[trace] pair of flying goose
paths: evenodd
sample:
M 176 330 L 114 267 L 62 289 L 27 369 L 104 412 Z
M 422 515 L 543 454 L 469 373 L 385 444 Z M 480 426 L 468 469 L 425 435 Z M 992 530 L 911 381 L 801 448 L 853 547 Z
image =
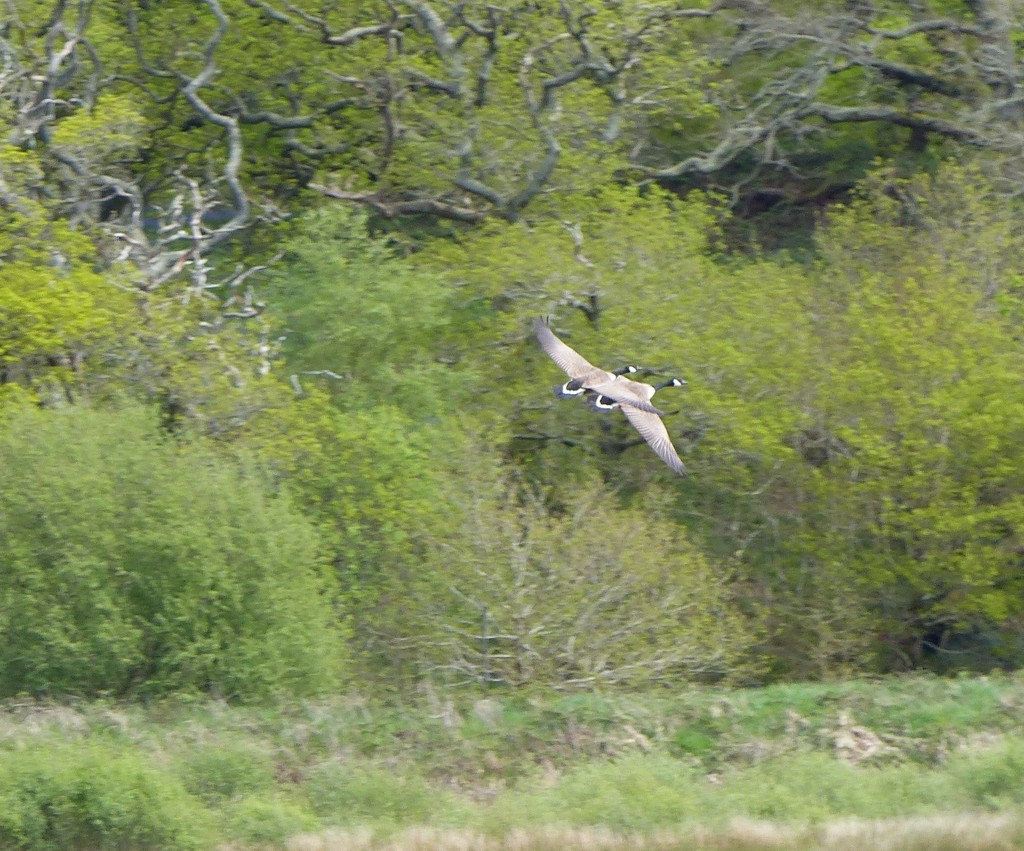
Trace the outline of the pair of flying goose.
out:
M 672 443 L 661 417 L 664 413 L 649 402 L 656 391 L 668 386 L 683 386 L 687 382 L 676 377 L 655 386 L 625 378 L 626 374 L 636 373 L 636 367 L 628 366 L 613 372 L 606 371 L 593 365 L 555 335 L 544 318 L 538 318 L 534 324 L 534 330 L 541 347 L 570 378 L 557 392 L 559 396 L 576 396 L 593 393 L 593 406 L 600 410 L 620 409 L 630 423 L 660 458 L 679 475 L 685 474 L 685 467 Z

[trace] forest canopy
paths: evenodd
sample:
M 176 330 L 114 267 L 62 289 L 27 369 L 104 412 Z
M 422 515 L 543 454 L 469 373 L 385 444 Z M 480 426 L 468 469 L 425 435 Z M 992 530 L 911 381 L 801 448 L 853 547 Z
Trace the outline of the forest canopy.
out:
M 435 2 L 11 0 L 0 37 L 0 453 L 0 629 L 7 637 L 0 693 L 156 695 L 189 690 L 248 700 L 283 691 L 311 694 L 353 683 L 400 691 L 424 682 L 578 689 L 730 679 L 743 683 L 930 666 L 943 670 L 1017 665 L 1024 632 L 1024 388 L 1021 168 L 1024 145 L 1024 11 L 990 0 L 905 2 Z M 616 411 L 599 414 L 550 393 L 564 378 L 532 339 L 537 315 L 599 365 L 638 365 L 646 382 L 681 375 L 689 384 L 657 396 L 690 475 L 675 479 Z

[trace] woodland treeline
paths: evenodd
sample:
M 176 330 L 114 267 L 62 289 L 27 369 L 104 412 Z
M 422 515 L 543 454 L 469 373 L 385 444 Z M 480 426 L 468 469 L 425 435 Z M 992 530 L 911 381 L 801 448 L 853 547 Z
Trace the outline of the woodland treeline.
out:
M 0 695 L 156 695 L 186 691 L 243 699 L 357 687 L 404 691 L 425 683 L 586 688 L 727 680 L 749 683 L 934 666 L 942 669 L 1017 666 L 1024 641 L 1024 377 L 1021 184 L 1024 173 L 1024 10 L 1002 0 L 723 0 L 719 2 L 395 0 L 6 0 L 0 37 Z M 550 392 L 563 379 L 529 332 L 536 315 L 597 363 L 690 382 L 657 397 L 690 476 L 674 478 L 617 413 L 599 414 Z

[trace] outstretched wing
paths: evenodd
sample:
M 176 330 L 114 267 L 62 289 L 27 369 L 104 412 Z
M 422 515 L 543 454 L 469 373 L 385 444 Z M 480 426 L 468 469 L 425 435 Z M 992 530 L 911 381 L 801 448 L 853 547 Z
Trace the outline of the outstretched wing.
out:
M 593 365 L 573 349 L 560 340 L 553 332 L 544 318 L 537 318 L 534 323 L 534 330 L 541 347 L 562 370 L 572 378 L 577 378 L 592 373 L 600 373 L 604 371 Z
M 686 475 L 686 468 L 672 443 L 665 424 L 657 415 L 639 409 L 632 404 L 624 403 L 619 406 L 629 422 L 660 458 L 679 475 Z

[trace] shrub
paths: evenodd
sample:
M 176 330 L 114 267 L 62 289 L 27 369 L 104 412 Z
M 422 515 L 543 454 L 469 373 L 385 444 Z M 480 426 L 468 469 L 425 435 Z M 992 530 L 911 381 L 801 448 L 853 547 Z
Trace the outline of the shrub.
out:
M 170 773 L 158 770 L 140 753 L 98 744 L 39 743 L 0 755 L 0 847 L 14 847 L 33 851 L 138 848 L 185 849 L 209 847 L 211 823 L 209 815 Z
M 205 743 L 189 751 L 182 757 L 179 772 L 188 790 L 206 802 L 213 804 L 247 793 L 261 793 L 273 790 L 275 783 L 275 765 L 270 755 L 244 743 Z
M 424 655 L 433 654 L 437 668 L 479 681 L 581 688 L 616 686 L 630 687 L 735 674 L 741 667 L 741 656 L 752 644 L 751 630 L 728 599 L 726 585 L 697 547 L 666 520 L 660 504 L 652 500 L 638 508 L 623 508 L 611 490 L 597 482 L 579 487 L 557 513 L 547 503 L 558 499 L 554 491 L 539 494 L 509 478 L 496 480 L 492 471 L 474 483 L 472 467 L 448 500 L 459 528 L 443 540 L 433 541 L 434 572 L 447 577 L 451 602 L 425 625 Z
M 708 786 L 703 777 L 682 761 L 660 756 L 631 756 L 609 763 L 591 763 L 568 773 L 551 788 L 525 792 L 510 792 L 500 797 L 483 818 L 488 832 L 503 833 L 515 827 L 533 824 L 548 824 L 577 826 L 600 825 L 626 831 L 643 830 L 697 820 L 705 815 L 708 809 Z
M 232 836 L 247 842 L 280 844 L 295 834 L 316 830 L 320 825 L 315 816 L 298 803 L 278 798 L 267 798 L 253 795 L 241 798 L 228 808 L 227 828 Z
M 978 751 L 960 754 L 950 760 L 948 769 L 967 798 L 966 804 L 1000 810 L 1018 806 L 1024 802 L 1024 742 L 1019 737 L 1002 740 L 997 746 Z
M 7 419 L 0 433 L 0 683 L 0 694 L 159 694 L 199 690 L 233 698 L 253 698 L 276 692 L 309 693 L 328 690 L 338 683 L 340 641 L 317 556 L 317 539 L 311 527 L 256 469 L 219 457 L 199 444 L 162 440 L 154 417 L 139 408 L 109 412 L 85 410 L 23 411 Z
M 885 818 L 890 816 L 960 810 L 969 806 L 944 772 L 929 771 L 912 764 L 880 767 L 854 766 L 827 754 L 809 752 L 792 754 L 764 761 L 726 779 L 719 790 L 721 796 L 716 805 L 725 813 L 782 821 L 819 821 L 840 817 Z
M 403 825 L 431 822 L 448 803 L 447 799 L 418 777 L 393 772 L 370 766 L 336 762 L 322 765 L 311 774 L 307 783 L 307 794 L 315 812 L 329 823 L 339 825 L 378 824 Z

